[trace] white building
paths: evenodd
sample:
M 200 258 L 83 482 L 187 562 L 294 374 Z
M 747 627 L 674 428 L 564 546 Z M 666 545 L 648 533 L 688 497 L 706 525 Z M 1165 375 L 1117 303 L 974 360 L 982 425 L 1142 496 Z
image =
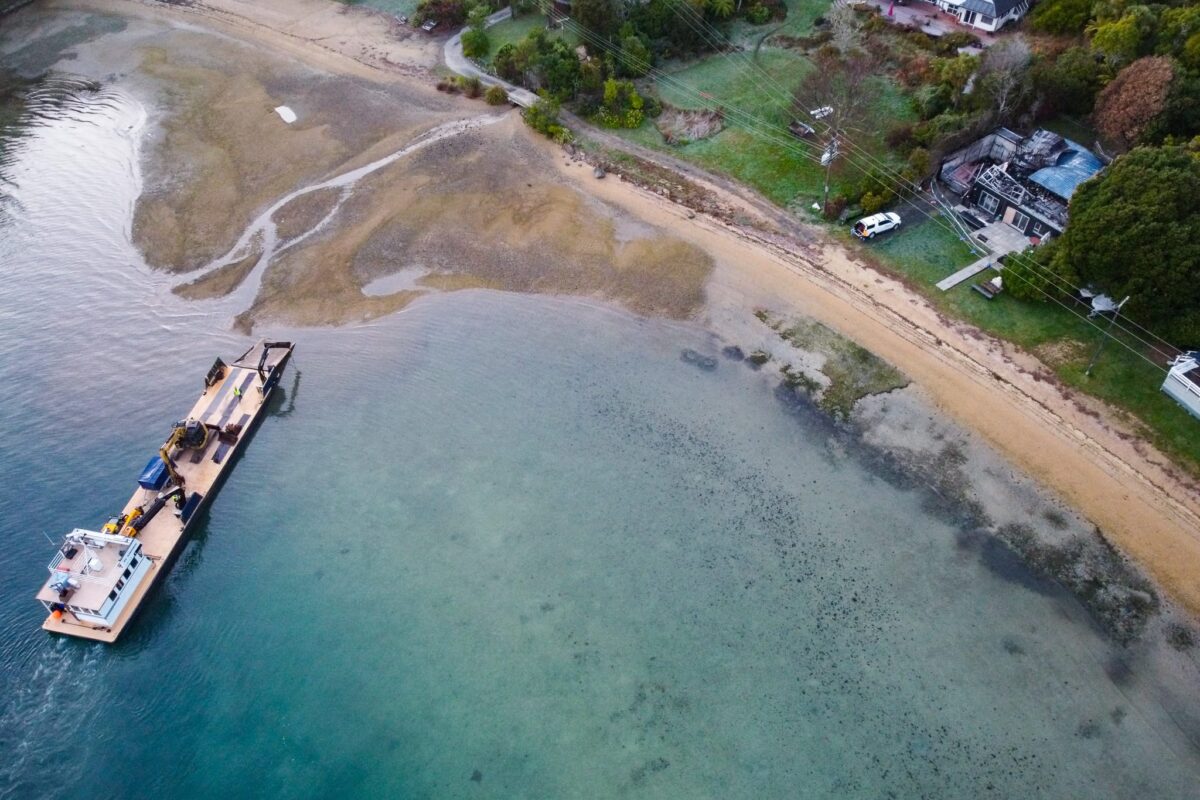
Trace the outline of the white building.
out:
M 1200 353 L 1192 352 L 1178 358 L 1170 369 L 1161 389 L 1182 405 L 1194 416 L 1200 418 Z
M 968 27 L 990 32 L 995 32 L 1007 24 L 1018 20 L 1029 10 L 1030 0 L 936 0 L 936 5 L 942 10 L 958 17 L 960 24 Z

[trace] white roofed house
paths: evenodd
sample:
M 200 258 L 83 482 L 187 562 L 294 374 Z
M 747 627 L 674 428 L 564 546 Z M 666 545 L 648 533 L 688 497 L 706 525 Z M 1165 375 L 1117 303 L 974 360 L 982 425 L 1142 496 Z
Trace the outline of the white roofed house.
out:
M 1172 365 L 1162 386 L 1162 390 L 1178 402 L 1195 417 L 1200 418 L 1200 352 L 1189 352 L 1177 358 Z
M 989 32 L 995 32 L 1011 22 L 1016 22 L 1029 10 L 1030 0 L 936 0 L 936 4 L 940 9 L 957 17 L 960 24 L 972 28 Z

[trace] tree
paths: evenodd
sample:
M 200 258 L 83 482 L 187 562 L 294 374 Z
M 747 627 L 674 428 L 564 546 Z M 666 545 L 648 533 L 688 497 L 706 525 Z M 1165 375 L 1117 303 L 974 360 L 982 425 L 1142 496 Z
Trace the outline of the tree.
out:
M 735 9 L 734 0 L 706 0 L 706 6 L 717 19 L 727 19 L 734 13 Z
M 1118 19 L 1111 21 L 1098 21 L 1089 27 L 1093 49 L 1105 55 L 1108 60 L 1116 65 L 1128 63 L 1146 51 L 1148 43 L 1152 42 L 1158 22 L 1156 14 L 1147 6 L 1132 6 Z
M 1093 0 L 1042 0 L 1034 8 L 1030 16 L 1031 25 L 1035 28 L 1055 35 L 1076 35 L 1083 31 L 1092 14 Z
M 952 108 L 957 109 L 965 91 L 980 62 L 979 57 L 964 54 L 960 54 L 952 58 L 939 58 L 934 60 L 932 67 L 940 83 L 949 90 Z
M 617 70 L 622 76 L 636 78 L 644 76 L 649 71 L 652 61 L 652 54 L 640 37 L 631 32 L 621 39 L 620 56 L 617 60 Z
M 486 27 L 487 19 L 491 12 L 490 7 L 483 3 L 479 3 L 472 6 L 468 12 L 467 17 L 467 24 L 471 29 L 482 33 Z
M 1123 69 L 1098 96 L 1092 121 L 1103 135 L 1124 150 L 1137 143 L 1149 126 L 1163 113 L 1176 72 L 1170 58 L 1155 56 L 1139 59 Z
M 420 23 L 431 19 L 447 26 L 457 26 L 462 24 L 466 18 L 467 8 L 465 0 L 420 0 L 414 13 L 414 21 Z
M 606 39 L 611 38 L 617 31 L 621 23 L 621 6 L 618 0 L 573 0 L 571 7 L 571 14 L 575 22 L 584 28 Z
M 985 93 L 989 96 L 994 114 L 999 122 L 1005 122 L 1028 89 L 1027 75 L 1031 58 L 1031 50 L 1022 35 L 1016 34 L 995 44 L 986 51 L 979 68 L 978 80 Z
M 498 50 L 493 59 L 493 67 L 501 78 L 514 83 L 522 84 L 526 65 L 519 57 L 517 48 L 511 42 L 504 45 Z
M 1047 117 L 1060 113 L 1084 115 L 1092 111 L 1100 86 L 1102 74 L 1092 53 L 1084 47 L 1076 46 L 1063 51 L 1056 59 L 1046 58 L 1040 59 L 1031 69 L 1031 81 L 1041 104 L 1040 114 Z
M 832 46 L 825 46 L 816 53 L 814 69 L 809 71 L 794 95 L 794 106 L 798 117 L 806 121 L 814 107 L 823 109 L 823 114 L 812 122 L 820 131 L 823 125 L 828 131 L 827 147 L 833 149 L 841 135 L 850 133 L 850 138 L 860 137 L 868 130 L 874 131 L 882 128 L 882 120 L 878 120 L 879 85 L 873 78 L 877 62 L 873 55 L 856 49 L 844 54 Z M 844 160 L 835 158 L 827 164 L 826 171 L 824 206 L 827 213 L 829 209 L 829 176 L 832 171 L 840 168 Z M 879 201 L 880 206 L 891 198 L 885 198 Z M 869 202 L 881 196 L 877 192 Z
M 826 15 L 830 28 L 830 41 L 842 54 L 848 54 L 859 47 L 861 40 L 861 35 L 855 12 L 848 4 L 835 4 Z
M 1173 55 L 1186 65 L 1192 68 L 1200 67 L 1200 5 L 1193 5 L 1165 9 L 1160 16 L 1156 49 L 1156 53 L 1162 55 Z
M 655 55 L 664 58 L 681 56 L 712 48 L 710 43 L 701 34 L 703 29 L 695 22 L 692 12 L 680 8 L 680 3 L 689 3 L 697 15 L 703 15 L 705 11 L 704 0 L 647 0 L 643 2 L 632 2 L 626 6 L 626 15 L 636 30 L 637 35 L 647 42 L 653 42 Z
M 876 109 L 879 96 L 879 87 L 873 79 L 877 62 L 873 55 L 860 50 L 853 50 L 848 54 L 842 54 L 836 48 L 824 47 L 815 54 L 815 68 L 810 70 L 795 93 L 795 107 L 799 116 L 805 120 L 814 107 L 827 107 L 832 110 L 818 122 L 836 131 L 878 130 Z
M 481 58 L 486 56 L 490 49 L 490 41 L 485 31 L 472 29 L 465 30 L 461 37 L 463 54 L 470 58 Z
M 1175 78 L 1171 84 L 1162 114 L 1153 121 L 1143 134 L 1143 141 L 1159 143 L 1168 137 L 1180 141 L 1185 141 L 1200 132 L 1200 72 L 1184 72 L 1177 69 Z
M 1071 200 L 1071 219 L 1052 262 L 1057 270 L 1069 270 L 1085 282 L 1091 282 L 1117 300 L 1129 295 L 1128 313 L 1184 345 L 1200 344 L 1200 210 L 1200 155 L 1179 145 L 1159 148 L 1138 148 L 1119 158 L 1105 173 L 1079 186 Z
M 573 98 L 578 91 L 581 81 L 580 63 L 575 51 L 562 40 L 546 41 L 543 36 L 542 42 L 545 42 L 534 64 L 539 83 L 555 100 L 562 102 Z

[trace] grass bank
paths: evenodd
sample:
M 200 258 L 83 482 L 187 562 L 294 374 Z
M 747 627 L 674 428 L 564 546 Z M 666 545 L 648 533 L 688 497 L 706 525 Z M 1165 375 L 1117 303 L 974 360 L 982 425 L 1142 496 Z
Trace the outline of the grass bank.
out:
M 990 301 L 971 289 L 971 284 L 992 277 L 989 272 L 943 293 L 933 284 L 974 259 L 969 250 L 954 234 L 933 222 L 926 222 L 873 242 L 856 245 L 873 263 L 900 276 L 948 315 L 964 320 L 990 334 L 1009 341 L 1036 355 L 1064 385 L 1106 401 L 1124 415 L 1143 437 L 1174 458 L 1191 473 L 1200 476 L 1200 423 L 1160 390 L 1165 372 L 1142 357 L 1154 355 L 1133 339 L 1114 330 L 1119 339 L 1107 341 L 1090 376 L 1085 371 L 1105 335 L 1097 327 L 1102 321 L 1085 321 L 1087 310 L 1084 306 L 1064 307 L 1056 303 L 1019 300 L 1006 293 Z

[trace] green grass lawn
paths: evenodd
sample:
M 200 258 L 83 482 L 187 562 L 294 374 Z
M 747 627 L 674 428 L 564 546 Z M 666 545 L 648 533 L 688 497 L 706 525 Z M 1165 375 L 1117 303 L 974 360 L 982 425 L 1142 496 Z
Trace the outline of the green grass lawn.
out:
M 934 283 L 976 258 L 953 233 L 930 221 L 862 245 L 875 259 L 904 277 L 948 315 L 966 320 L 986 332 L 1010 341 L 1037 355 L 1064 384 L 1099 398 L 1140 420 L 1143 435 L 1194 473 L 1200 473 L 1200 430 L 1195 419 L 1159 389 L 1165 374 L 1138 355 L 1145 349 L 1128 337 L 1120 337 L 1133 351 L 1109 339 L 1090 377 L 1084 372 L 1104 334 L 1079 317 L 1087 312 L 1081 307 L 1069 310 L 1054 303 L 1019 300 L 1005 293 L 990 301 L 971 289 L 971 284 L 994 277 L 989 271 L 944 293 Z
M 819 17 L 824 16 L 832 5 L 832 0 L 786 0 L 785 4 L 788 10 L 787 16 L 782 22 L 771 21 L 763 25 L 752 25 L 740 20 L 732 24 L 730 36 L 731 40 L 752 46 L 765 36 L 779 34 L 797 37 L 805 36 L 811 33 L 814 21 Z
M 546 19 L 544 15 L 531 12 L 527 12 L 514 19 L 506 20 L 487 29 L 490 47 L 487 62 L 490 65 L 492 59 L 502 46 L 506 44 L 515 44 L 522 40 L 533 31 L 546 28 Z M 548 37 L 553 38 L 561 35 L 561 31 L 547 31 Z
M 977 259 L 978 255 L 971 250 L 947 224 L 940 224 L 940 219 L 930 220 L 914 220 L 911 225 L 907 222 L 917 215 L 898 208 L 906 220 L 907 227 L 902 227 L 897 231 L 880 236 L 861 245 L 908 277 L 923 284 L 933 284 Z
M 716 172 L 726 174 L 748 184 L 781 206 L 794 205 L 806 207 L 821 194 L 825 171 L 809 156 L 820 157 L 820 146 L 795 139 L 785 130 L 794 117 L 789 108 L 791 93 L 813 66 L 805 57 L 791 50 L 768 48 L 758 53 L 757 62 L 772 80 L 755 71 L 750 71 L 743 60 L 713 55 L 685 65 L 666 65 L 662 68 L 671 79 L 654 81 L 654 90 L 663 101 L 682 108 L 714 107 L 718 102 L 754 117 L 750 125 L 729 114 L 726 129 L 714 137 L 676 147 L 667 146 L 650 122 L 637 131 L 620 132 L 632 140 L 664 150 Z M 900 120 L 912 115 L 906 102 L 892 84 L 882 83 L 881 113 Z M 832 175 L 832 191 L 837 193 L 845 183 L 857 181 L 861 175 L 853 164 L 846 163 Z M 878 158 L 888 158 L 886 149 L 879 141 L 862 143 Z M 712 103 L 695 95 L 700 92 L 712 97 Z

